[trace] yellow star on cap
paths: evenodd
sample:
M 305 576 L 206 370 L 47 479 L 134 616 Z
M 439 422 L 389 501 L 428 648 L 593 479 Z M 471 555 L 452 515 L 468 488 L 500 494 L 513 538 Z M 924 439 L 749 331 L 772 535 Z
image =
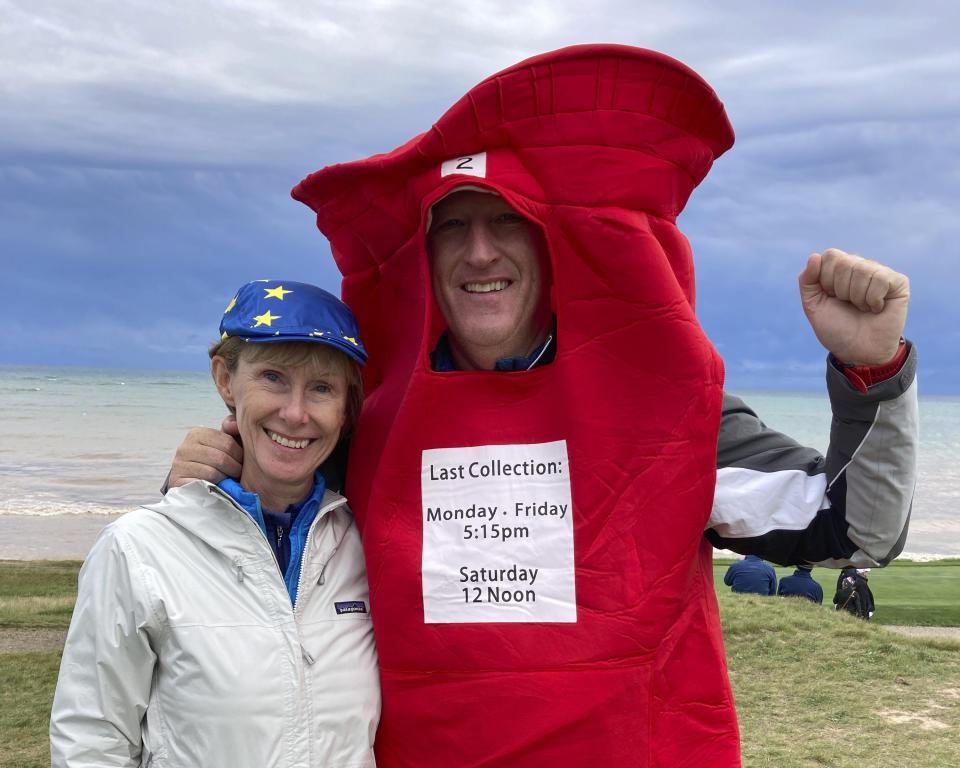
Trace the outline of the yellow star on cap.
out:
M 343 339 L 347 340 L 353 344 L 354 346 L 358 346 L 357 342 L 355 338 L 351 337 L 344 336 Z
M 224 314 L 226 314 L 230 312 L 234 307 L 236 303 L 236 297 L 237 299 L 236 295 L 231 301 L 226 309 L 225 308 Z
M 277 298 L 282 301 L 284 299 L 284 295 L 293 291 L 289 290 L 285 290 L 282 285 L 271 289 L 265 289 L 265 294 L 264 298 Z
M 256 323 L 254 327 L 258 327 L 264 325 L 271 326 L 273 320 L 280 319 L 281 316 L 273 316 L 268 309 L 267 313 L 254 317 Z

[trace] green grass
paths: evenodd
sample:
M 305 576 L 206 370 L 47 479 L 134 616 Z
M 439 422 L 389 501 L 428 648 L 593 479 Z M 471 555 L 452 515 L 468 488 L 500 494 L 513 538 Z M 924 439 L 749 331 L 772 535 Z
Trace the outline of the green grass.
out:
M 69 625 L 77 590 L 77 576 L 81 565 L 81 561 L 0 561 L 0 627 L 30 627 L 66 629 Z
M 738 709 L 745 768 L 859 768 L 863 766 L 908 765 L 912 768 L 941 768 L 956 765 L 960 724 L 960 642 L 900 637 L 879 626 L 807 601 L 732 594 L 721 583 L 726 564 L 718 560 L 718 593 L 730 674 Z M 48 718 L 60 660 L 59 651 L 0 655 L 0 768 L 36 768 L 49 765 Z M 870 582 L 877 599 L 877 619 L 884 613 L 897 617 L 896 623 L 960 625 L 957 609 L 960 560 L 934 563 L 896 563 L 883 571 L 871 571 Z M 67 627 L 79 563 L 0 562 L 0 627 Z M 837 572 L 814 569 L 829 602 Z M 783 576 L 793 569 L 778 569 Z
M 960 727 L 960 645 L 957 641 L 907 638 L 844 613 L 831 612 L 804 599 L 791 600 L 730 593 L 727 589 L 719 597 L 730 674 L 740 722 L 744 766 L 751 768 L 805 768 L 809 766 L 856 768 L 863 766 L 906 765 L 916 768 L 940 768 L 956 765 Z
M 876 602 L 876 610 L 871 622 L 889 625 L 960 626 L 960 558 L 925 562 L 899 560 L 882 569 L 872 569 L 868 575 L 868 581 Z M 835 593 L 838 570 L 814 568 L 812 576 L 823 587 L 825 608 L 832 611 L 832 598 Z M 719 594 L 730 590 L 723 583 L 723 576 L 732 559 L 716 559 L 714 563 L 715 585 Z M 778 579 L 793 573 L 794 569 L 776 566 Z
M 49 713 L 57 678 L 61 655 L 59 651 L 0 654 L 0 768 L 41 768 L 50 764 L 48 733 Z

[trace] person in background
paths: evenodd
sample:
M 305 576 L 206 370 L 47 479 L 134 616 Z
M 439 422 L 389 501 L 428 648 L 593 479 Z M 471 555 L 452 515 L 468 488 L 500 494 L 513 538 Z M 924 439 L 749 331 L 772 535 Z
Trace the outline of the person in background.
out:
M 793 574 L 780 579 L 777 592 L 781 596 L 795 596 L 804 597 L 818 604 L 822 604 L 823 598 L 823 589 L 812 577 L 812 565 L 802 564 L 797 566 Z
M 103 530 L 81 570 L 78 597 L 66 642 L 50 722 L 52 765 L 62 768 L 155 765 L 246 767 L 375 766 L 373 745 L 380 712 L 380 690 L 362 542 L 346 499 L 326 488 L 321 471 L 336 446 L 352 432 L 362 401 L 360 365 L 367 361 L 352 311 L 335 297 L 311 284 L 258 280 L 242 287 L 223 315 L 220 340 L 210 348 L 212 375 L 226 406 L 235 415 L 245 450 L 242 474 L 214 485 L 201 480 L 170 490 L 162 502 L 131 511 Z
M 842 569 L 838 577 L 836 590 L 833 600 L 835 610 L 843 610 L 865 620 L 870 620 L 875 610 L 874 597 L 865 577 L 870 569 L 859 569 L 849 566 Z
M 755 555 L 747 555 L 743 559 L 733 563 L 728 568 L 724 577 L 724 583 L 731 588 L 731 592 L 744 593 L 753 593 L 767 596 L 776 594 L 777 586 L 777 579 L 774 567 Z

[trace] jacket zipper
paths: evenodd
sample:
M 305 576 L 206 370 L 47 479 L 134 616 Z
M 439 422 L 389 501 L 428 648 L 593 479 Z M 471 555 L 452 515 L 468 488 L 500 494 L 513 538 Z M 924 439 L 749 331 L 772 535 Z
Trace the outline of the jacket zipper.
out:
M 346 498 L 340 497 L 319 508 L 313 522 L 310 527 L 301 555 L 307 551 L 318 522 L 324 514 L 347 503 Z M 235 508 L 245 516 L 257 531 L 265 545 L 270 548 L 269 542 L 257 523 L 250 516 L 229 494 L 217 489 L 218 494 L 222 496 Z M 297 599 L 292 607 L 295 617 L 297 614 L 297 607 L 300 601 L 304 579 L 304 570 L 302 560 L 298 579 L 297 594 Z M 242 561 L 240 557 L 236 557 L 234 561 L 237 574 L 237 580 L 240 585 L 244 582 L 244 577 Z M 284 575 L 280 570 L 276 558 L 272 558 L 278 574 L 286 592 Z M 318 583 L 323 584 L 326 562 L 321 570 Z M 331 558 L 337 550 L 336 546 L 331 553 Z
M 325 514 L 346 503 L 346 500 L 341 498 L 331 502 L 318 510 L 313 522 L 308 532 L 301 555 L 301 566 L 298 578 L 297 591 L 297 598 L 293 608 L 296 617 L 304 583 L 304 575 L 305 571 L 302 558 L 307 551 L 311 542 L 317 525 L 319 521 Z M 326 562 L 321 569 L 319 584 L 323 584 L 323 572 L 326 566 Z M 331 558 L 336 551 L 336 547 L 331 553 Z

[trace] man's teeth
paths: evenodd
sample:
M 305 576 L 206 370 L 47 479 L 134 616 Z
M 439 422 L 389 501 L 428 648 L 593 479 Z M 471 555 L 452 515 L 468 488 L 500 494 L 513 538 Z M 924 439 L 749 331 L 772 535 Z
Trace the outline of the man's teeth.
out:
M 285 447 L 292 448 L 304 448 L 310 443 L 310 439 L 294 440 L 285 437 L 276 433 L 268 431 L 268 436 L 275 442 Z
M 511 283 L 505 279 L 492 282 L 484 283 L 468 283 L 464 285 L 464 290 L 471 293 L 483 293 L 497 291 L 505 289 Z

